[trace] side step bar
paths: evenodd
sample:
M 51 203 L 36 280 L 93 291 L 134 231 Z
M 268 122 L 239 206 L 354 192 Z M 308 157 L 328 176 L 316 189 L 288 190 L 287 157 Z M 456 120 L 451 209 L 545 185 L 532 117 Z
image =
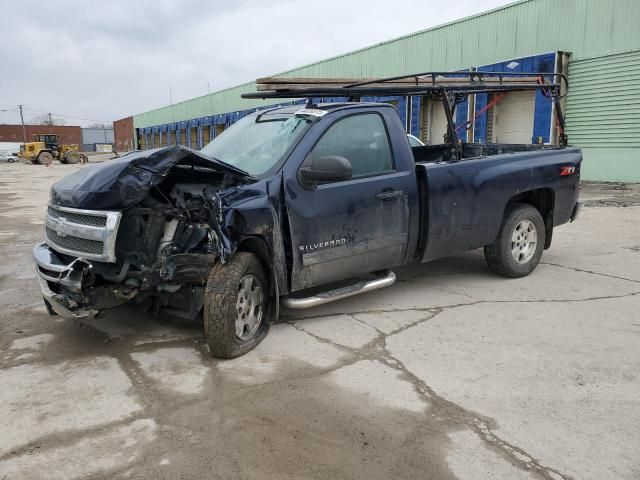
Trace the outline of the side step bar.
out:
M 368 281 L 362 281 L 349 286 L 327 291 L 316 295 L 304 298 L 299 298 L 285 297 L 280 300 L 282 306 L 289 309 L 305 309 L 314 307 L 352 296 L 390 286 L 396 281 L 396 275 L 391 271 L 385 271 L 384 276 Z

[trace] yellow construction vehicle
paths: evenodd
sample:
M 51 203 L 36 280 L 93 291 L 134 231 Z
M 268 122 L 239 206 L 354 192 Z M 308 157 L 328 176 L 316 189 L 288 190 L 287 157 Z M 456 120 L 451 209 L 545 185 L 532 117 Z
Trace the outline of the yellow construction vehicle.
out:
M 54 159 L 58 159 L 62 163 L 70 163 L 87 162 L 87 156 L 79 152 L 78 144 L 69 144 L 59 145 L 58 140 L 58 135 L 54 134 L 33 134 L 34 141 L 26 143 L 20 147 L 20 157 L 35 164 L 50 164 Z

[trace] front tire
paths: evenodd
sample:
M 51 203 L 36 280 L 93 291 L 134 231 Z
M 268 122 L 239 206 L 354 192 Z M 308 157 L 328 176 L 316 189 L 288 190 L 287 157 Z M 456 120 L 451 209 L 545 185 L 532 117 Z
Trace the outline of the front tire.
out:
M 75 164 L 79 163 L 81 160 L 80 154 L 78 152 L 74 151 L 67 151 L 64 156 L 64 163 Z
M 485 247 L 484 252 L 486 261 L 491 270 L 500 275 L 512 278 L 518 278 L 530 274 L 537 266 L 543 253 L 545 241 L 545 224 L 539 211 L 531 205 L 520 203 L 512 203 L 507 206 L 502 225 L 497 238 L 493 244 Z
M 236 358 L 255 348 L 265 338 L 269 327 L 267 319 L 269 300 L 268 280 L 264 270 L 256 255 L 246 252 L 238 252 L 225 264 L 216 264 L 210 272 L 206 288 L 203 317 L 205 334 L 212 356 L 224 359 Z

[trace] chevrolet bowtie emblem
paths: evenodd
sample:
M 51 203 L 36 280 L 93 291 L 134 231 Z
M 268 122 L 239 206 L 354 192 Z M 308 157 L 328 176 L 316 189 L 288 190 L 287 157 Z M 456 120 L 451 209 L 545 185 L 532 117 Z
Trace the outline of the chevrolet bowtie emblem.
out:
M 55 224 L 54 229 L 56 231 L 57 235 L 61 237 L 65 237 L 67 234 L 67 222 L 65 218 L 61 217 L 60 217 L 55 220 Z

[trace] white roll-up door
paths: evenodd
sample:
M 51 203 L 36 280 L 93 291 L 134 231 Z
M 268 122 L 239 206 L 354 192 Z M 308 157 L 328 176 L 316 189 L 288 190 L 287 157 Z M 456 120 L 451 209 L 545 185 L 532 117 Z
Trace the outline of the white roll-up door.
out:
M 444 136 L 447 132 L 447 120 L 443 105 L 441 101 L 431 101 L 431 114 L 429 130 L 429 144 L 440 144 L 444 143 Z
M 493 108 L 492 142 L 496 143 L 519 144 L 530 144 L 532 141 L 534 120 L 535 102 L 535 91 L 517 91 L 507 93 Z

